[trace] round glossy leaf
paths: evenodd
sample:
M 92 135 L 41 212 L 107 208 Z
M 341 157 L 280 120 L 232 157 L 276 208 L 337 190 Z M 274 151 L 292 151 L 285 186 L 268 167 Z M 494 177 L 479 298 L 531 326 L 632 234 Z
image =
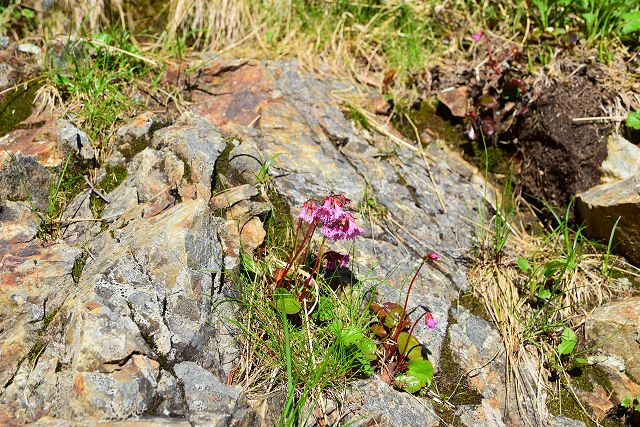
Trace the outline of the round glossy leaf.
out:
M 561 335 L 561 341 L 558 346 L 557 352 L 561 355 L 566 355 L 571 353 L 574 349 L 577 343 L 577 338 L 575 332 L 569 328 L 565 328 Z
M 406 354 L 407 358 L 412 359 L 422 357 L 422 346 L 417 339 L 412 335 L 410 335 L 406 332 L 401 332 L 398 336 L 397 342 L 398 346 L 398 351 L 402 354 Z
M 407 374 L 402 374 L 395 377 L 396 384 L 401 388 L 410 393 L 414 393 L 420 390 L 423 386 L 422 382 L 418 378 L 413 375 Z
M 407 373 L 416 377 L 420 379 L 424 384 L 424 386 L 429 386 L 433 380 L 434 371 L 433 367 L 430 361 L 421 357 L 409 360 Z

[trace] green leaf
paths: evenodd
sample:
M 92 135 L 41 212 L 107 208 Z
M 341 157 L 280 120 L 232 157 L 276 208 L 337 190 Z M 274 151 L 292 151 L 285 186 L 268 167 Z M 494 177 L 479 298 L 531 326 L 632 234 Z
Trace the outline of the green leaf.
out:
M 395 377 L 395 380 L 399 387 L 410 393 L 414 393 L 420 390 L 424 386 L 420 379 L 413 375 L 407 374 L 402 374 Z
M 621 30 L 622 34 L 628 34 L 633 33 L 640 30 L 640 11 L 636 11 L 634 12 L 628 12 L 621 15 L 621 18 L 623 22 Z
M 301 311 L 301 307 L 300 302 L 292 297 L 290 293 L 286 289 L 282 288 L 278 288 L 274 290 L 273 297 L 274 299 L 273 304 L 275 308 L 279 311 L 284 311 L 285 314 L 295 314 Z
M 344 345 L 347 346 L 351 345 L 355 345 L 364 338 L 363 332 L 357 327 L 353 325 L 348 325 L 343 327 L 339 335 L 339 338 Z
M 549 299 L 551 296 L 551 291 L 543 287 L 539 287 L 537 291 L 537 295 L 539 299 L 545 300 Z
M 358 342 L 357 346 L 360 350 L 365 358 L 369 361 L 377 360 L 377 347 L 374 341 L 370 338 L 365 337 Z
M 630 408 L 633 402 L 632 398 L 629 396 L 624 396 L 621 401 L 621 405 L 626 408 Z
M 558 346 L 557 350 L 560 355 L 566 355 L 571 353 L 574 349 L 577 343 L 577 338 L 575 332 L 569 328 L 565 328 L 561 335 L 561 341 Z
M 433 378 L 434 372 L 433 366 L 430 361 L 421 357 L 409 360 L 407 373 L 414 376 L 418 378 L 423 382 L 426 387 L 430 386 Z
M 26 8 L 22 8 L 21 11 L 21 15 L 26 18 L 33 18 L 37 15 L 35 13 L 32 9 Z
M 252 273 L 256 274 L 260 274 L 260 269 L 258 265 L 253 259 L 252 257 L 243 252 L 241 255 L 241 259 L 244 269 Z
M 631 112 L 630 112 L 627 117 L 626 122 L 626 126 L 632 129 L 639 130 L 640 130 L 640 110 L 637 111 Z
M 422 357 L 422 346 L 418 340 L 412 335 L 410 335 L 406 332 L 401 332 L 398 336 L 397 340 L 398 348 L 398 352 L 402 353 L 406 353 L 408 359 L 413 359 L 418 357 Z
M 318 303 L 318 307 L 312 315 L 312 318 L 317 321 L 323 322 L 327 322 L 331 320 L 335 317 L 334 312 L 335 307 L 331 299 L 325 296 L 320 296 Z
M 525 258 L 519 257 L 517 260 L 517 264 L 520 269 L 526 272 L 531 270 L 531 266 L 527 260 Z

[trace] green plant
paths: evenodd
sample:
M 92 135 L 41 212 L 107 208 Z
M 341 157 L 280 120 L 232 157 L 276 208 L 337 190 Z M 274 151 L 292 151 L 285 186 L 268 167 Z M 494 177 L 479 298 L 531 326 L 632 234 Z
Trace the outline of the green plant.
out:
M 256 175 L 256 179 L 261 185 L 266 183 L 270 166 L 274 163 L 279 156 L 285 153 L 276 153 L 268 159 L 262 163 L 260 169 Z
M 609 277 L 611 276 L 611 270 L 609 264 L 610 257 L 612 249 L 614 235 L 621 217 L 619 216 L 613 226 L 611 231 L 606 250 L 603 255 L 603 262 L 601 271 L 604 276 Z
M 64 50 L 59 60 L 48 63 L 48 75 L 51 82 L 61 94 L 69 109 L 69 114 L 76 116 L 78 124 L 85 130 L 94 143 L 102 152 L 108 150 L 113 128 L 122 119 L 125 112 L 140 103 L 131 97 L 132 90 L 141 83 L 139 76 L 152 74 L 153 68 L 131 40 L 127 31 L 121 28 L 114 27 L 102 32 L 67 40 Z
M 628 114 L 625 123 L 627 127 L 636 130 L 640 130 L 640 111 L 633 111 Z
M 636 411 L 640 412 L 640 394 L 639 394 L 635 396 L 635 398 L 632 396 L 625 396 L 621 401 L 621 405 L 626 408 L 635 410 Z

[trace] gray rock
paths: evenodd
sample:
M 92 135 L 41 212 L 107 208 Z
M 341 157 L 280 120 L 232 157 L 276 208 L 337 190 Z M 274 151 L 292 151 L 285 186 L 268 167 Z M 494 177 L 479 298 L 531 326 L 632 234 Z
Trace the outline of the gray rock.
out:
M 2 35 L 4 36 L 0 36 L 0 48 L 4 49 L 5 48 L 9 45 L 9 41 L 10 41 L 9 37 Z
M 576 206 L 578 217 L 586 226 L 585 233 L 590 237 L 599 239 L 608 243 L 615 223 L 620 218 L 614 234 L 613 247 L 624 254 L 634 263 L 640 263 L 640 225 L 637 220 L 640 214 L 640 174 L 623 180 L 597 186 L 576 196 Z
M 135 142 L 133 143 L 139 143 L 143 141 L 149 142 L 153 136 L 153 132 L 163 124 L 162 120 L 152 113 L 146 112 L 139 115 L 130 122 L 121 127 L 116 131 L 116 135 L 120 140 L 120 144 Z
M 214 169 L 216 161 L 225 148 L 226 143 L 217 130 L 202 118 L 190 113 L 183 113 L 174 124 L 155 133 L 151 144 L 155 149 L 170 150 L 184 163 L 186 183 L 181 184 L 180 194 L 183 199 L 191 199 L 198 198 L 209 200 L 211 196 Z
M 256 196 L 260 193 L 253 185 L 245 184 L 225 190 L 221 193 L 214 196 L 211 200 L 211 207 L 213 210 L 226 209 L 243 200 L 248 200 L 252 197 Z
M 532 424 L 541 425 L 545 423 L 546 419 L 539 419 L 539 414 L 545 412 L 544 391 L 536 389 L 542 379 L 534 361 L 523 360 L 518 373 L 520 387 L 516 390 L 513 384 L 507 384 L 503 376 L 507 366 L 503 348 L 499 334 L 492 324 L 472 314 L 468 310 L 458 307 L 451 312 L 457 323 L 449 325 L 450 343 L 452 354 L 464 372 L 469 372 L 467 379 L 470 386 L 477 390 L 483 397 L 481 404 L 475 407 L 469 407 L 459 413 L 460 418 L 464 425 L 471 426 L 478 424 L 485 425 L 497 425 L 515 426 Z M 540 395 L 535 392 L 543 394 L 543 399 L 539 400 Z
M 16 202 L 4 200 L 0 202 L 0 241 L 4 241 L 8 243 L 25 243 L 35 238 L 39 228 L 36 218 L 30 207 L 26 204 L 21 202 Z
M 622 358 L 627 372 L 640 383 L 640 343 L 638 339 L 640 335 L 640 297 L 629 297 L 616 301 L 610 302 L 595 309 L 585 322 L 585 334 L 588 340 L 598 346 L 603 353 Z
M 17 46 L 17 50 L 23 53 L 26 53 L 34 55 L 38 55 L 40 52 L 40 48 L 32 44 L 28 43 L 22 43 L 24 44 L 20 44 Z
M 227 386 L 212 374 L 196 364 L 191 362 L 184 362 L 174 366 L 174 370 L 177 378 L 183 384 L 185 397 L 189 412 L 189 419 L 194 425 L 203 426 L 222 427 L 233 426 L 237 427 L 258 425 L 255 414 L 248 404 L 239 386 Z
M 640 174 L 640 148 L 618 135 L 610 135 L 607 140 L 607 156 L 600 167 L 601 171 L 601 181 L 606 183 L 626 179 L 634 176 Z
M 551 427 L 586 427 L 585 423 L 581 421 L 575 420 L 567 417 L 561 416 L 555 416 L 551 418 Z
M 397 391 L 385 383 L 376 379 L 364 381 L 359 381 L 353 384 L 346 405 L 352 413 L 349 425 L 358 426 L 364 426 L 375 425 L 389 427 L 434 427 L 440 425 L 439 420 L 429 401 L 422 398 L 417 398 L 407 393 Z M 361 404 L 349 403 L 361 401 Z
M 58 120 L 58 135 L 59 141 L 67 147 L 71 151 L 75 150 L 79 157 L 85 160 L 93 160 L 95 157 L 95 151 L 86 133 L 79 129 L 69 122 L 65 120 Z

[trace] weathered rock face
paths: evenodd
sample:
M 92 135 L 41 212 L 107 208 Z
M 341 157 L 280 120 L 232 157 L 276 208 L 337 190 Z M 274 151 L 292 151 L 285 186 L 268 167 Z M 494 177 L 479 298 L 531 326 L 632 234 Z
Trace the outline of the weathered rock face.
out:
M 12 334 L 3 340 L 3 383 L 7 384 L 0 398 L 3 413 L 11 413 L 16 422 L 31 422 L 46 414 L 65 419 L 120 419 L 155 413 L 156 408 L 164 408 L 158 415 L 184 415 L 195 420 L 210 413 L 222 417 L 219 425 L 251 425 L 251 412 L 237 389 L 227 390 L 224 385 L 210 391 L 213 401 L 224 398 L 232 412 L 200 407 L 187 401 L 177 385 L 181 380 L 186 390 L 195 387 L 183 377 L 176 364 L 190 362 L 219 382 L 229 373 L 235 353 L 230 331 L 214 319 L 211 302 L 219 291 L 222 254 L 216 231 L 216 222 L 204 200 L 194 200 L 181 203 L 150 219 L 133 221 L 113 233 L 102 233 L 86 248 L 94 257 L 88 259 L 78 284 L 74 287 L 70 272 L 75 258 L 81 251 L 62 244 L 52 247 L 66 257 L 59 260 L 49 253 L 38 255 L 43 259 L 31 276 L 18 275 L 11 270 L 3 270 L 3 284 L 13 279 L 19 289 L 30 289 L 28 278 L 37 276 L 51 294 L 39 292 L 38 296 L 56 310 L 39 330 L 37 324 L 19 336 L 15 327 L 4 329 Z M 29 320 L 38 320 L 38 313 L 45 305 L 16 294 L 14 301 L 29 300 L 17 314 L 5 321 L 28 325 Z M 28 348 L 29 336 L 39 341 Z M 59 271 L 54 268 L 62 262 L 67 270 Z M 22 395 L 32 396 L 29 400 L 20 399 Z M 54 278 L 61 283 L 54 289 Z M 2 286 L 3 292 L 12 287 Z
M 640 298 L 636 297 L 612 302 L 599 307 L 587 319 L 585 325 L 585 335 L 593 344 L 598 346 L 605 354 L 618 356 L 623 360 L 626 371 L 640 384 L 640 343 L 638 339 L 640 335 Z
M 587 191 L 577 195 L 576 207 L 578 216 L 586 227 L 585 231 L 588 236 L 608 242 L 615 223 L 620 218 L 614 234 L 614 248 L 624 253 L 635 264 L 640 264 L 640 225 L 637 220 L 640 213 L 640 175 L 636 175 L 620 181 L 599 185 Z
M 50 185 L 58 179 L 68 157 L 71 163 L 65 174 L 69 175 L 72 168 L 76 165 L 83 162 L 93 162 L 95 155 L 93 147 L 86 134 L 67 121 L 61 120 L 49 119 L 43 124 L 37 117 L 33 117 L 26 122 L 25 129 L 17 129 L 0 138 L 0 198 L 8 198 L 14 200 L 27 200 L 39 209 L 43 210 L 47 207 Z
M 630 178 L 640 173 L 640 148 L 618 135 L 611 135 L 607 140 L 607 156 L 600 167 L 601 171 L 601 181 L 605 183 L 613 182 Z

